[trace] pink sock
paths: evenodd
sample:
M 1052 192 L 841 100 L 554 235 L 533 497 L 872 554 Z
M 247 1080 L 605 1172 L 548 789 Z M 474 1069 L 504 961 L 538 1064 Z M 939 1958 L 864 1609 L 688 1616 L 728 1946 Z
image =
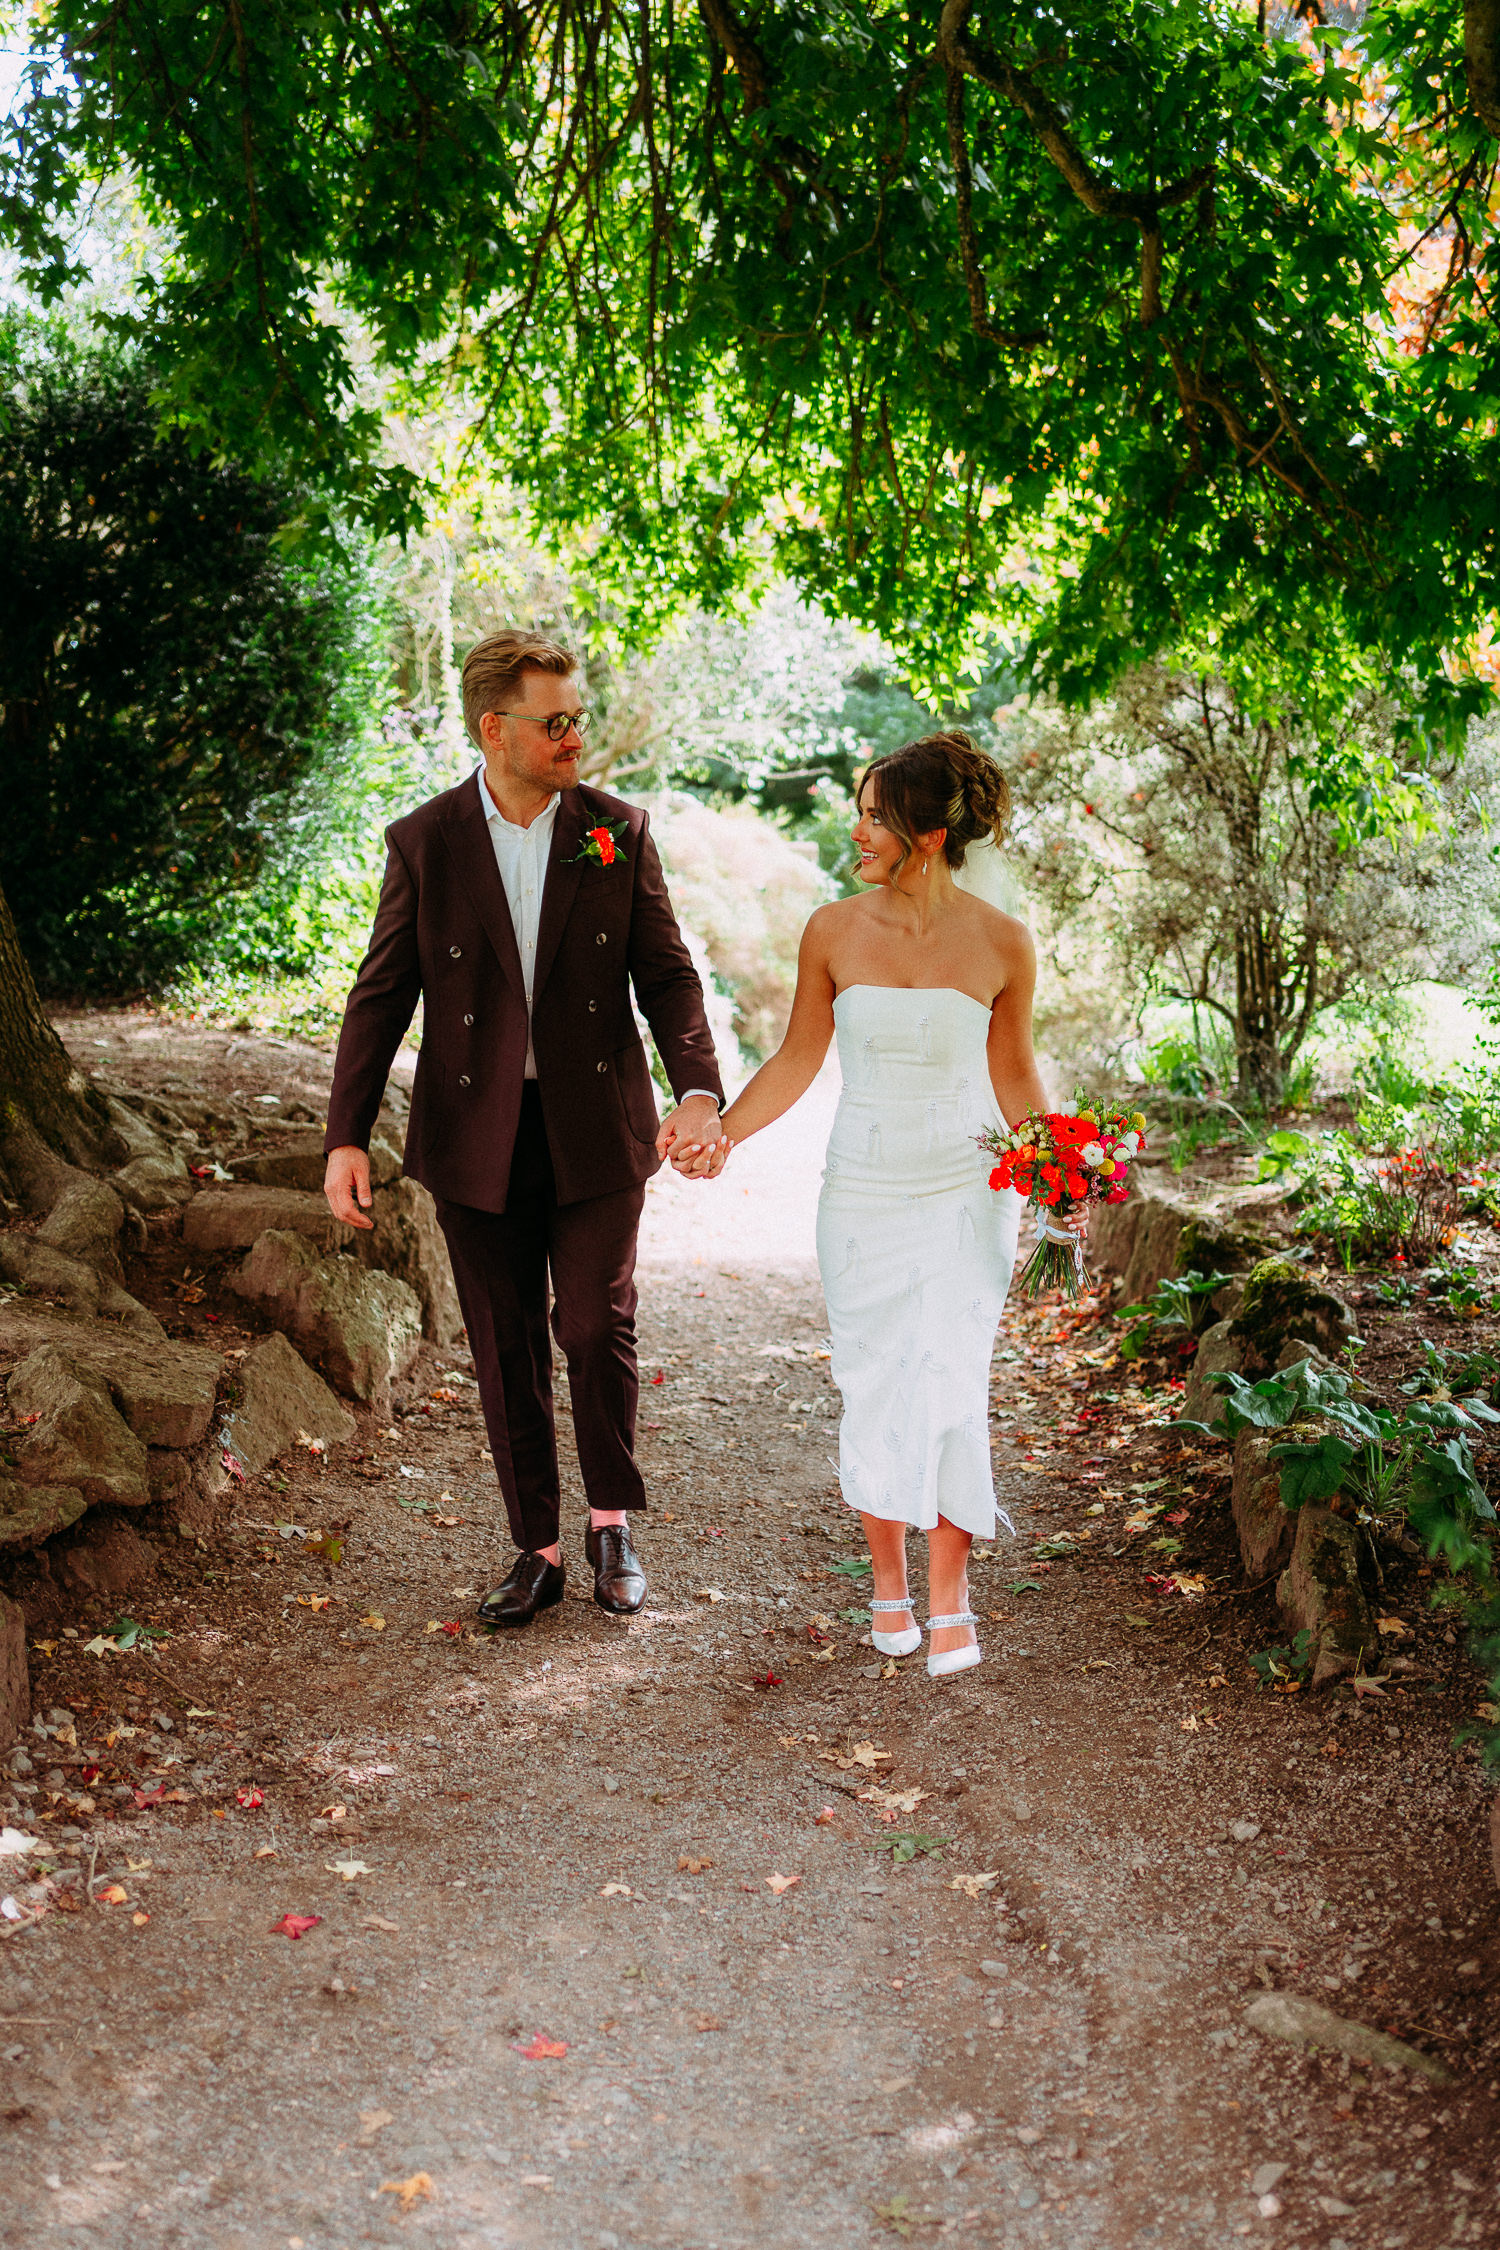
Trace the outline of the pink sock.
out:
M 605 1528 L 623 1528 L 627 1523 L 627 1512 L 622 1510 L 599 1510 L 590 1508 L 590 1528 L 595 1530 Z

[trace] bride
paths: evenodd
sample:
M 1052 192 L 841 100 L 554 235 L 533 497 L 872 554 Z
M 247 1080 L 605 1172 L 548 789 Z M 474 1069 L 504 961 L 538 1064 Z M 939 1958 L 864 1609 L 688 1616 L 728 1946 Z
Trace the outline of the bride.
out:
M 843 1081 L 820 1198 L 816 1245 L 830 1322 L 832 1373 L 844 1397 L 839 1466 L 843 1498 L 860 1516 L 874 1569 L 873 1645 L 884 1654 L 909 1655 L 921 1644 L 906 1581 L 906 1530 L 928 1533 L 929 1674 L 957 1673 L 982 1661 L 968 1604 L 967 1561 L 973 1538 L 994 1536 L 996 1513 L 987 1416 L 990 1359 L 1015 1256 L 1020 1197 L 992 1192 L 974 1136 L 984 1127 L 1047 1106 L 1031 1043 L 1035 953 L 1026 927 L 982 898 L 1009 813 L 1009 788 L 999 768 L 960 731 L 938 733 L 872 763 L 861 781 L 854 830 L 861 893 L 816 910 L 802 935 L 796 996 L 784 1041 L 723 1116 L 721 1140 L 684 1149 L 675 1160 L 681 1171 L 717 1175 L 738 1143 L 783 1116 L 811 1085 L 836 1034 Z

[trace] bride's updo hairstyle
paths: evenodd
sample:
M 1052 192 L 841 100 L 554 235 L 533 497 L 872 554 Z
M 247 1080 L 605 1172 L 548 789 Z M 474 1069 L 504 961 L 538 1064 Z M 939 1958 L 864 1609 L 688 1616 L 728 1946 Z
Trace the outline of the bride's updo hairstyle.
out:
M 913 852 L 916 836 L 945 828 L 944 855 L 951 870 L 962 866 L 969 846 L 984 839 L 1000 843 L 1011 813 L 1011 790 L 1000 768 L 964 731 L 955 729 L 928 736 L 870 764 L 859 783 L 859 801 L 863 804 L 866 788 L 884 826 L 896 836 L 903 850 L 893 873 L 898 878 Z

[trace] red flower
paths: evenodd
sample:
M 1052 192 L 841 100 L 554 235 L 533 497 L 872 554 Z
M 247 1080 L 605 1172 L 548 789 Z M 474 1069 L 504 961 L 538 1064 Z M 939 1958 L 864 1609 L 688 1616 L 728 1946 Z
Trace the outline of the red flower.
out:
M 992 1190 L 998 1191 L 1009 1188 L 1013 1184 L 1011 1162 L 1010 1158 L 1005 1158 L 989 1175 L 989 1184 Z
M 1105 1203 L 1114 1204 L 1125 1200 L 1128 1194 L 1128 1180 L 1122 1177 L 1110 1187 L 1104 1198 Z
M 1048 1123 L 1054 1148 L 1059 1154 L 1085 1147 L 1097 1137 L 1098 1129 L 1097 1124 L 1071 1115 L 1059 1114 L 1049 1116 Z
M 588 831 L 589 840 L 596 846 L 599 859 L 602 865 L 607 867 L 613 863 L 617 855 L 615 841 L 609 829 L 601 826 Z

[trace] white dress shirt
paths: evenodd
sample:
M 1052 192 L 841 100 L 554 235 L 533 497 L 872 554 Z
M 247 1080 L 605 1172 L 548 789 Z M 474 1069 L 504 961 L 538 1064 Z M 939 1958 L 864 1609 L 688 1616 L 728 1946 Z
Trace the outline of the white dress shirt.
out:
M 520 955 L 529 1020 L 532 1007 L 536 948 L 543 895 L 559 799 L 555 793 L 528 828 L 510 822 L 493 802 L 480 767 L 475 776 Z M 538 1076 L 529 1028 L 524 1077 L 533 1080 Z M 717 1102 L 718 1097 L 704 1089 L 691 1089 L 683 1100 L 698 1092 Z
M 543 891 L 559 799 L 555 793 L 528 828 L 509 822 L 496 806 L 486 786 L 481 768 L 475 775 L 519 951 L 529 1018 L 532 1005 L 536 948 Z M 529 1030 L 524 1076 L 533 1080 L 538 1075 Z

